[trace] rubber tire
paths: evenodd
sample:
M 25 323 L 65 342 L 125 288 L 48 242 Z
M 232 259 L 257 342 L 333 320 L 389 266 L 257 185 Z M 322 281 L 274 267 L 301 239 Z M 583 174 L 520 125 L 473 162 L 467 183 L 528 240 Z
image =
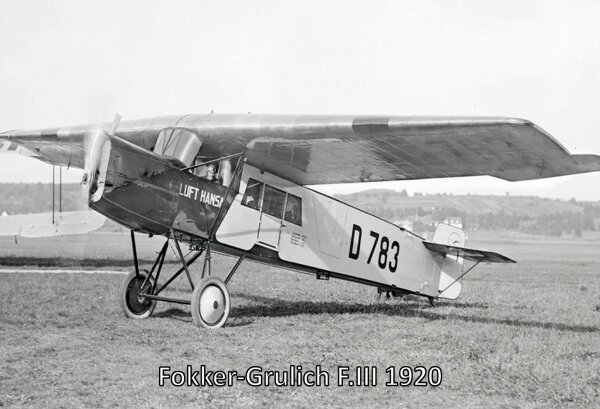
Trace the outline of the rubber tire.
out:
M 224 282 L 216 277 L 207 277 L 199 282 L 192 295 L 191 306 L 192 317 L 195 324 L 200 327 L 213 329 L 222 327 L 226 322 L 229 316 L 230 310 L 230 298 L 228 290 Z M 225 308 L 222 315 L 216 322 L 212 323 L 205 321 L 202 316 L 200 311 L 201 305 L 201 297 L 206 289 L 212 287 L 217 287 L 221 292 L 224 299 Z
M 152 315 L 157 303 L 157 300 L 144 300 L 149 303 L 146 308 L 141 312 L 131 310 L 129 295 L 130 297 L 131 285 L 135 280 L 141 280 L 140 285 L 141 285 L 149 273 L 147 270 L 139 270 L 139 277 L 136 277 L 135 271 L 130 272 L 122 283 L 120 289 L 120 305 L 126 317 L 134 319 L 144 319 Z M 151 285 L 153 284 L 153 279 L 151 279 L 147 282 Z

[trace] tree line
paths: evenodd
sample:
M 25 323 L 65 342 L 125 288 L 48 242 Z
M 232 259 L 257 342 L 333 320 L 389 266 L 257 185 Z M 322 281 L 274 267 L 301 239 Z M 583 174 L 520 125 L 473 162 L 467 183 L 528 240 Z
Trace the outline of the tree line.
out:
M 525 233 L 554 236 L 569 235 L 580 236 L 585 231 L 597 231 L 600 226 L 600 204 L 594 203 L 592 204 L 582 204 L 583 212 L 566 212 L 548 213 L 534 216 L 516 213 L 508 213 L 502 209 L 496 212 L 474 213 L 469 213 L 453 207 L 445 207 L 425 209 L 421 207 L 366 206 L 364 210 L 390 221 L 403 220 L 408 220 L 412 222 L 414 232 L 424 232 L 433 230 L 438 223 L 453 218 L 461 218 L 464 230 L 517 231 Z
M 52 184 L 41 184 L 5 183 L 0 185 L 0 215 L 4 212 L 8 214 L 22 214 L 47 212 L 52 210 L 52 203 L 53 191 Z M 59 210 L 59 196 L 62 196 L 62 211 L 82 210 L 88 208 L 81 194 L 81 188 L 79 184 L 68 183 L 70 184 L 63 184 L 61 189 L 56 184 L 54 193 L 55 201 L 55 209 Z

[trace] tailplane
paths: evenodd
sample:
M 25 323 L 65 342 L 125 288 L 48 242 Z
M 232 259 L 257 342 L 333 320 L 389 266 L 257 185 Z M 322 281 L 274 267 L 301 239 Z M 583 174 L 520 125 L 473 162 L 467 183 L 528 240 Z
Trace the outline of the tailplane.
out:
M 422 241 L 426 248 L 432 252 L 443 255 L 441 266 L 440 278 L 438 288 L 438 298 L 455 299 L 460 295 L 462 288 L 461 280 L 464 275 L 470 271 L 473 267 L 481 262 L 494 263 L 515 263 L 515 261 L 499 253 L 484 250 L 472 249 L 464 247 L 466 239 L 464 231 L 460 228 L 443 223 L 440 223 L 437 227 L 432 241 Z M 476 264 L 465 270 L 464 261 L 467 260 Z

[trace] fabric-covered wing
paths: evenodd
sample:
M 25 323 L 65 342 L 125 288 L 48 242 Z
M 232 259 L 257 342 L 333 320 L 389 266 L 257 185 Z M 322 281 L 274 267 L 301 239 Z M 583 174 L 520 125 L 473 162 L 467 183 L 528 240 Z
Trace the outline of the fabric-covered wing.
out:
M 15 130 L 0 133 L 0 147 L 5 147 L 6 151 L 17 150 L 22 154 L 34 157 L 45 162 L 69 167 L 84 168 L 86 145 L 94 134 L 102 130 L 107 131 L 112 128 L 113 123 L 96 124 L 62 127 L 37 130 Z M 181 116 L 165 116 L 129 121 L 120 124 L 118 135 L 131 142 L 148 149 L 153 147 L 160 130 L 166 128 L 174 126 Z
M 116 135 L 145 148 L 152 149 L 160 130 L 171 127 L 180 127 L 196 133 L 202 141 L 201 155 L 205 158 L 215 158 L 245 150 L 248 164 L 302 185 L 401 180 L 488 175 L 511 181 L 534 179 L 596 171 L 600 171 L 600 157 L 595 155 L 572 155 L 545 131 L 527 120 L 506 118 L 396 117 L 308 116 L 269 115 L 224 115 L 210 114 L 161 117 L 121 122 L 116 130 Z M 18 144 L 45 161 L 83 168 L 86 135 L 111 127 L 110 123 L 100 125 L 60 128 L 38 131 L 19 131 L 0 134 L 0 139 Z
M 37 155 L 32 152 L 24 147 L 14 142 L 0 140 L 0 153 L 13 153 L 23 155 L 21 156 L 37 157 Z
M 17 131 L 5 132 L 0 134 L 0 143 L 7 147 L 6 152 L 14 151 L 23 155 L 36 158 L 45 162 L 71 167 L 83 168 L 84 164 L 84 144 L 85 132 L 72 130 L 67 133 L 61 130 L 53 129 L 54 130 L 34 131 Z
M 351 182 L 402 180 L 488 175 L 511 181 L 534 179 L 596 171 L 600 171 L 600 157 L 593 155 L 571 155 L 552 137 L 534 124 L 525 120 L 500 118 L 441 118 L 339 117 L 253 118 L 249 116 L 246 128 L 242 123 L 232 128 L 227 126 L 226 119 L 214 118 L 211 128 L 211 143 L 238 141 L 244 144 L 247 150 L 249 163 L 303 185 Z

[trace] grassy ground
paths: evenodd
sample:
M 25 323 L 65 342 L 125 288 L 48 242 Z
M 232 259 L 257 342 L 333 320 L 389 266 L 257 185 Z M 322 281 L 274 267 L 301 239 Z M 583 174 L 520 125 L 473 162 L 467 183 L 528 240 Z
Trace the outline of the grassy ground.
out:
M 446 407 L 594 407 L 600 399 L 600 257 L 596 247 L 583 244 L 524 245 L 511 241 L 492 246 L 521 261 L 511 266 L 483 266 L 466 277 L 463 296 L 455 302 L 443 302 L 434 308 L 419 300 L 374 302 L 374 289 L 339 281 L 318 281 L 311 277 L 250 263 L 244 264 L 230 283 L 233 307 L 227 327 L 212 332 L 194 327 L 188 307 L 160 303 L 151 319 L 135 321 L 124 318 L 116 301 L 121 275 L 46 274 L 0 273 L 0 402 L 5 406 L 56 407 L 232 407 L 367 407 L 421 407 L 439 405 Z M 240 382 L 231 387 L 158 387 L 158 367 L 164 364 L 183 371 L 188 364 L 198 368 L 203 364 L 212 369 L 245 371 L 249 366 L 260 365 L 265 369 L 284 370 L 293 364 L 313 369 L 318 363 L 332 374 L 332 387 L 251 387 Z M 385 387 L 385 368 L 392 366 L 440 366 L 444 376 L 440 387 Z M 380 380 L 377 387 L 335 387 L 338 366 L 376 365 Z M 98 258 L 127 259 L 129 252 L 126 238 L 95 237 Z M 73 254 L 79 252 L 70 241 L 44 242 L 47 249 L 36 249 L 36 255 Z M 215 258 L 214 269 L 222 277 L 234 261 L 228 258 Z M 173 296 L 188 297 L 186 282 L 178 278 Z M 139 244 L 150 258 L 159 243 Z M 3 255 L 16 252 L 8 246 L 2 246 Z

